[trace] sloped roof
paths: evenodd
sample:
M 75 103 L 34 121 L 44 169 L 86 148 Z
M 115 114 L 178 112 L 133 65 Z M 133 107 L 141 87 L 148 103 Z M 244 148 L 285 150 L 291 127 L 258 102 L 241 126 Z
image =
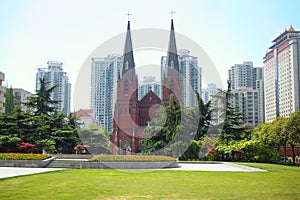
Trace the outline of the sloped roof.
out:
M 139 101 L 142 103 L 154 103 L 159 104 L 161 103 L 161 99 L 151 90 Z
M 75 114 L 76 117 L 84 117 L 88 118 L 89 117 L 93 117 L 93 110 L 91 109 L 81 109 L 75 112 Z

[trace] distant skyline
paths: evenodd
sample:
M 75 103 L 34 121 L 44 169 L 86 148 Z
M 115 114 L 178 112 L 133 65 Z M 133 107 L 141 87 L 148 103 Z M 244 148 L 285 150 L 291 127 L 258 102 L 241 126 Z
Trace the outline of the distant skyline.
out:
M 68 73 L 73 91 L 78 73 L 85 60 L 91 52 L 101 44 L 112 37 L 125 32 L 127 23 L 127 12 L 130 11 L 131 29 L 154 28 L 169 29 L 171 15 L 168 15 L 172 8 L 175 12 L 174 17 L 175 31 L 188 37 L 201 46 L 211 58 L 225 83 L 228 75 L 228 70 L 232 65 L 246 61 L 253 61 L 255 67 L 263 67 L 263 57 L 272 40 L 292 24 L 295 30 L 300 30 L 300 21 L 298 17 L 300 2 L 291 0 L 283 1 L 276 1 L 267 0 L 263 1 L 253 0 L 246 1 L 234 0 L 201 1 L 197 0 L 182 1 L 176 0 L 167 0 L 163 1 L 155 0 L 148 1 L 130 0 L 119 0 L 105 1 L 91 0 L 87 1 L 79 0 L 45 0 L 41 1 L 35 0 L 21 1 L 17 0 L 1 1 L 0 12 L 0 71 L 5 73 L 8 86 L 25 89 L 33 93 L 35 92 L 35 75 L 38 67 L 47 67 L 47 61 L 63 61 L 63 69 Z M 137 66 L 143 64 L 143 57 L 137 53 L 134 58 Z M 163 53 L 157 57 L 157 65 L 160 65 L 160 57 Z M 90 107 L 88 100 L 84 108 Z M 123 49 L 124 43 L 120 44 Z

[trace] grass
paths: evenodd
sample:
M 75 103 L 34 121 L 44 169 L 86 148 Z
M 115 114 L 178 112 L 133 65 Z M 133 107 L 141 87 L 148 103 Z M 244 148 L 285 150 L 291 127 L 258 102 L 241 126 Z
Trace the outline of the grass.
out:
M 268 172 L 210 172 L 188 171 L 150 171 L 146 172 L 136 171 L 127 172 L 115 170 L 82 169 L 80 170 L 66 170 L 5 179 L 0 179 L 0 199 L 71 199 L 139 199 L 143 198 L 152 199 L 257 199 L 262 200 L 269 199 L 300 199 L 300 168 L 296 167 L 267 164 L 263 164 L 247 163 L 246 165 L 257 167 L 268 170 Z

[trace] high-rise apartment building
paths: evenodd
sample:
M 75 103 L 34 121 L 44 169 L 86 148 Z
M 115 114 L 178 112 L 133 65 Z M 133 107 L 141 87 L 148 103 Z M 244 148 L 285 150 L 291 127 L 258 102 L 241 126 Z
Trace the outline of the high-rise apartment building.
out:
M 266 121 L 270 122 L 278 116 L 282 116 L 287 117 L 293 112 L 300 108 L 300 48 L 300 31 L 295 31 L 293 27 L 291 26 L 273 40 L 273 44 L 268 50 L 264 58 L 265 99 L 265 107 Z
M 260 102 L 260 94 L 258 90 L 247 87 L 240 87 L 240 88 L 232 90 L 232 102 L 236 109 L 237 107 L 240 113 L 241 112 L 243 116 L 243 119 L 244 123 L 249 123 L 253 125 L 257 125 L 263 122 L 261 111 Z
M 257 125 L 264 122 L 264 93 L 263 86 L 264 88 L 263 72 L 263 68 L 259 67 L 253 67 L 253 62 L 243 62 L 243 64 L 236 64 L 229 69 L 228 74 L 228 79 L 231 83 L 231 87 L 233 95 L 232 100 L 233 106 L 239 110 L 243 115 L 244 123 L 250 123 L 253 125 Z
M 229 77 L 228 78 L 231 82 L 231 89 L 236 89 L 240 87 L 246 87 L 253 88 L 253 75 L 252 71 L 253 67 L 253 62 L 245 62 L 242 64 L 236 64 L 229 69 L 228 74 Z
M 139 83 L 138 90 L 138 100 L 141 100 L 151 89 L 160 99 L 161 97 L 161 83 L 157 82 L 155 78 L 155 76 L 145 76 L 143 81 L 141 82 L 143 83 Z
M 259 117 L 259 123 L 261 123 L 265 121 L 265 107 L 264 90 L 264 68 L 262 67 L 255 67 L 252 69 L 253 75 L 253 89 L 258 91 L 259 96 L 258 97 L 259 99 L 258 104 L 259 108 L 258 113 L 259 111 L 258 119 Z
M 68 115 L 70 114 L 70 110 L 71 88 L 71 84 L 69 83 L 69 79 L 66 72 L 64 72 L 62 67 L 63 63 L 62 62 L 54 61 L 50 61 L 48 62 L 47 63 L 48 67 L 46 68 L 38 68 L 38 72 L 36 74 L 36 89 L 37 91 L 40 87 L 40 83 L 39 79 L 44 78 L 47 84 L 47 88 L 49 88 L 53 86 L 57 86 L 56 87 L 51 95 L 51 100 L 55 100 L 60 102 L 55 105 L 54 105 L 57 109 L 59 111 L 64 111 L 65 114 Z
M 196 105 L 195 92 L 193 91 L 197 91 L 201 96 L 202 84 L 202 77 L 201 68 L 198 64 L 198 58 L 190 55 L 190 51 L 185 49 L 181 49 L 177 51 L 180 73 L 182 77 L 183 81 L 182 82 L 182 99 L 184 106 L 189 107 Z M 166 64 L 167 56 L 162 56 L 161 59 L 161 74 Z
M 13 92 L 14 102 L 15 107 L 20 107 L 22 111 L 24 111 L 25 112 L 31 110 L 28 107 L 23 104 L 27 102 L 28 102 L 28 98 L 33 95 L 30 92 L 25 90 L 21 88 L 13 88 Z
M 105 57 L 92 58 L 91 63 L 91 90 L 90 107 L 94 112 L 97 121 L 99 121 L 100 125 L 108 131 L 112 131 L 113 122 L 114 104 L 116 100 L 116 85 L 122 64 L 123 57 L 118 54 L 111 54 Z
M 211 100 L 212 100 L 213 96 L 217 94 L 218 90 L 217 86 L 215 85 L 217 84 L 211 83 L 209 84 L 208 84 L 206 88 L 202 89 L 202 93 L 201 95 L 202 99 L 205 103 Z
M 4 95 L 6 91 L 6 89 L 3 85 L 3 81 L 5 80 L 5 74 L 1 72 L 0 73 L 0 114 L 6 113 L 5 112 L 5 106 L 4 108 L 5 99 Z

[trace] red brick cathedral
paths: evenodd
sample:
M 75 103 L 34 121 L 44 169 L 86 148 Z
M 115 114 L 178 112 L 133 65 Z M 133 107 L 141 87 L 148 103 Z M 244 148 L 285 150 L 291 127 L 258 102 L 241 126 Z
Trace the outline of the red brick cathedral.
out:
M 140 141 L 147 136 L 144 132 L 145 127 L 151 123 L 151 119 L 154 115 L 154 112 L 162 106 L 168 104 L 170 96 L 174 95 L 180 102 L 182 97 L 182 79 L 179 72 L 179 65 L 176 44 L 173 21 L 172 18 L 169 42 L 167 54 L 167 61 L 162 74 L 162 100 L 151 90 L 139 101 L 138 98 L 138 79 L 135 68 L 130 27 L 130 21 L 128 21 L 127 31 L 124 51 L 123 56 L 123 63 L 117 83 L 117 97 L 115 105 L 114 114 L 113 131 L 111 137 L 111 149 L 114 154 L 132 154 L 140 152 L 143 148 Z

